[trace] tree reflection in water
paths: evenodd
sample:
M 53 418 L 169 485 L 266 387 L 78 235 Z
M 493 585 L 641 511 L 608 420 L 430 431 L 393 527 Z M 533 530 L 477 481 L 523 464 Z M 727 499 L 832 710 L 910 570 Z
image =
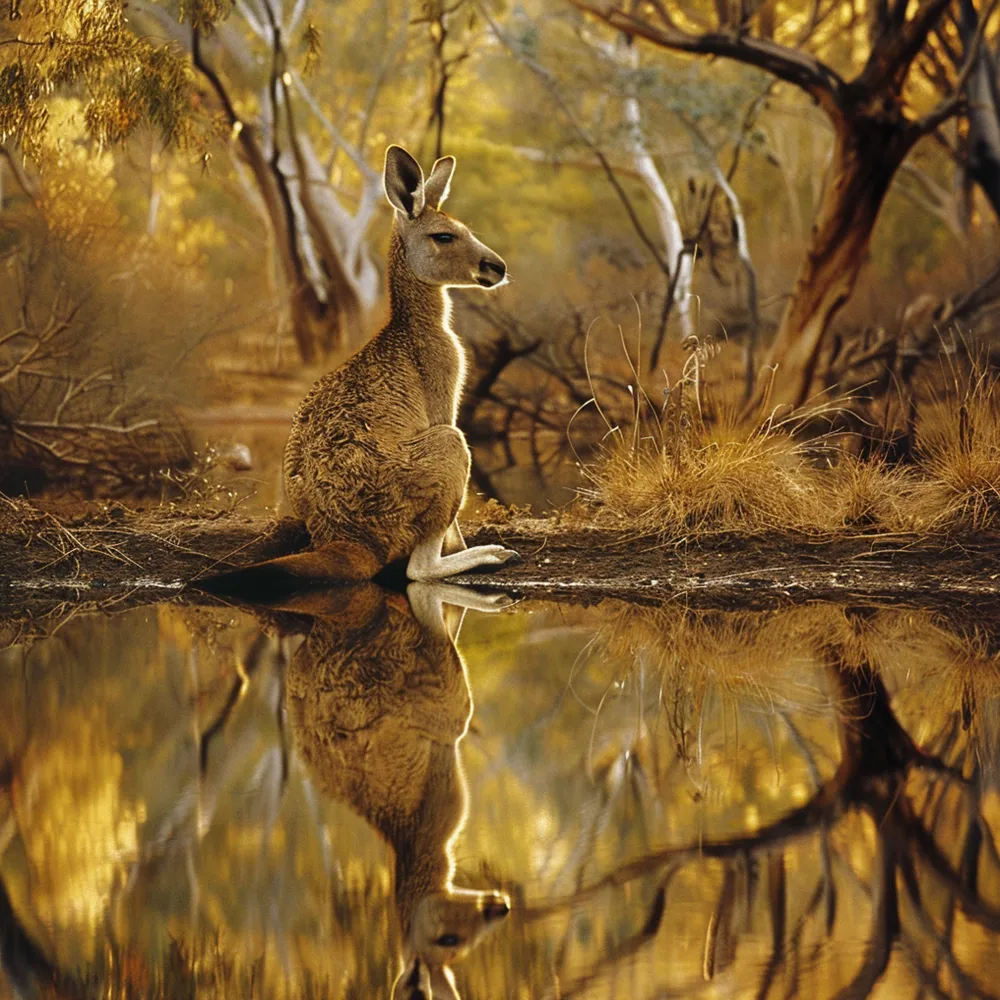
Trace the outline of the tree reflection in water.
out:
M 886 608 L 811 606 L 755 613 L 642 608 L 611 602 L 594 609 L 521 606 L 515 614 L 470 617 L 460 638 L 467 674 L 435 600 L 412 611 L 405 598 L 365 586 L 258 613 L 267 628 L 227 611 L 172 609 L 69 621 L 51 638 L 0 653 L 0 699 L 11 721 L 0 739 L 0 949 L 8 978 L 24 992 L 49 980 L 66 996 L 280 996 L 388 996 L 403 957 L 407 981 L 449 996 L 452 953 L 470 952 L 454 969 L 461 996 L 640 997 L 986 997 L 1000 994 L 1000 855 L 998 631 L 968 609 L 948 616 Z M 474 930 L 415 934 L 417 900 L 452 889 L 453 882 L 485 891 L 469 898 Z M 500 914 L 501 889 L 514 900 L 510 917 L 473 948 L 491 900 Z M 89 892 L 84 910 L 56 904 L 79 886 Z

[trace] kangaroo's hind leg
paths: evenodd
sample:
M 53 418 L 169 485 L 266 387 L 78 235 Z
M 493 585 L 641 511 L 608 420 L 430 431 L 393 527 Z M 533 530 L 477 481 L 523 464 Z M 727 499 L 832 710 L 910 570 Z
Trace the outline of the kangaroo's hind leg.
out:
M 456 516 L 446 532 L 442 548 L 442 555 L 448 555 L 465 550 L 467 547 Z
M 457 524 L 457 515 L 464 497 L 470 469 L 470 456 L 464 437 L 458 429 L 449 425 L 438 425 L 406 442 L 408 465 L 421 482 L 421 492 L 430 489 L 432 493 L 418 521 L 418 541 L 409 558 L 407 576 L 412 580 L 429 580 L 443 578 L 481 566 L 497 566 L 520 557 L 517 553 L 497 544 L 466 548 Z M 459 551 L 443 553 L 460 545 Z

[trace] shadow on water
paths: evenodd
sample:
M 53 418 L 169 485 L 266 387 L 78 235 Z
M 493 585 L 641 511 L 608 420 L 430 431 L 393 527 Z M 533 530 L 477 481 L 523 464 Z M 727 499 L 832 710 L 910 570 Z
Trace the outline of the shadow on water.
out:
M 695 612 L 678 607 L 524 605 L 499 615 L 465 614 L 458 604 L 494 611 L 501 599 L 443 585 L 411 587 L 408 597 L 368 584 L 284 598 L 269 609 L 158 606 L 110 617 L 71 615 L 49 638 L 0 651 L 0 928 L 0 996 L 82 996 L 538 997 L 996 997 L 1000 967 L 1000 628 L 922 611 L 820 604 L 767 612 Z

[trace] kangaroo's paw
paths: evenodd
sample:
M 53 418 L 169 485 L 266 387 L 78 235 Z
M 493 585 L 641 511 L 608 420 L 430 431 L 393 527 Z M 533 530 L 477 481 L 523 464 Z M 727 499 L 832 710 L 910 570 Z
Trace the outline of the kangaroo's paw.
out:
M 517 604 L 518 600 L 503 592 L 489 592 L 476 591 L 464 586 L 459 586 L 455 588 L 467 593 L 465 597 L 455 597 L 456 601 L 461 600 L 459 606 L 482 613 L 498 613 L 510 609 Z M 449 603 L 452 603 L 452 599 L 448 598 Z
M 518 553 L 499 545 L 489 545 L 477 546 L 446 556 L 440 556 L 440 540 L 433 540 L 418 546 L 411 555 L 407 568 L 407 576 L 414 581 L 441 579 L 484 566 L 498 566 L 506 563 L 521 560 Z

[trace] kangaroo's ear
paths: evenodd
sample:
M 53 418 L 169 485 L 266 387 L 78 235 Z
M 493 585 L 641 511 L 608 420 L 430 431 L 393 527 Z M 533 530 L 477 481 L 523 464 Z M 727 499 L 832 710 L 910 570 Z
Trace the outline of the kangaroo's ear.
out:
M 454 974 L 448 966 L 434 968 L 431 973 L 431 984 L 434 1000 L 461 1000 L 456 984 Z
M 431 976 L 428 965 L 420 959 L 419 955 L 414 955 L 403 967 L 392 989 L 391 1000 L 432 1000 L 433 994 Z
M 423 173 L 419 164 L 409 152 L 397 145 L 390 145 L 386 152 L 384 172 L 384 187 L 387 198 L 394 208 L 402 212 L 410 219 L 415 219 L 423 212 L 425 201 L 425 189 Z
M 425 183 L 425 192 L 426 204 L 437 210 L 448 196 L 452 179 L 456 164 L 455 156 L 447 156 L 436 160 L 431 172 Z

